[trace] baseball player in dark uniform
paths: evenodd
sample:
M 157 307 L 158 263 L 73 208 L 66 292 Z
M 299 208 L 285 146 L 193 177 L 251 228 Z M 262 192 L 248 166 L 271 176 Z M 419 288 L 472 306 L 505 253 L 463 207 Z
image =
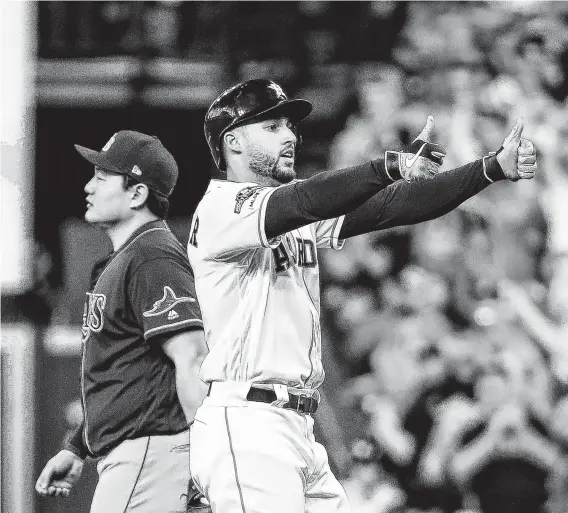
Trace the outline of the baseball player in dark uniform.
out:
M 99 479 L 91 506 L 91 513 L 165 513 L 184 512 L 190 479 L 188 425 L 206 393 L 205 385 L 198 378 L 198 370 L 206 351 L 201 314 L 195 293 L 193 275 L 184 250 L 164 221 L 169 206 L 168 199 L 177 181 L 178 171 L 176 161 L 156 137 L 132 131 L 120 131 L 112 136 L 100 152 L 75 145 L 80 154 L 94 166 L 94 175 L 85 187 L 87 207 L 84 219 L 103 228 L 112 241 L 113 253 L 94 267 L 90 290 L 86 293 L 82 331 L 82 366 L 81 387 L 84 421 L 66 441 L 64 448 L 47 463 L 37 481 L 36 491 L 43 496 L 66 496 L 79 477 L 86 457 L 100 458 L 97 467 Z

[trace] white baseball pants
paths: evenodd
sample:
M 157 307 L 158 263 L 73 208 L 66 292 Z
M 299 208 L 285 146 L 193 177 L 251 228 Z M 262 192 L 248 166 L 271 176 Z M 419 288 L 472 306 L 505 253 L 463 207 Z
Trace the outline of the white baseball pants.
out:
M 314 422 L 312 416 L 264 403 L 247 401 L 246 396 L 251 384 L 241 383 L 216 383 L 198 411 L 190 430 L 190 466 L 193 479 L 209 501 L 214 513 L 350 513 L 350 507 L 344 490 L 330 470 L 326 451 L 323 446 L 315 441 L 313 431 Z
M 178 434 L 144 437 L 124 441 L 99 461 L 97 467 L 99 478 L 92 502 L 90 513 L 185 513 L 185 499 L 189 478 L 189 434 L 187 430 Z

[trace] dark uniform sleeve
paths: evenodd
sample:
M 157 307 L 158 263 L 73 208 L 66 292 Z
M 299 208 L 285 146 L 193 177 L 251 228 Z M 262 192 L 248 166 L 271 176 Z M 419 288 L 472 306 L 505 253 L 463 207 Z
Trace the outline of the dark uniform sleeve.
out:
M 393 182 L 387 175 L 383 159 L 378 159 L 353 167 L 320 173 L 305 180 L 298 181 L 286 186 L 276 188 L 267 201 L 265 220 L 265 233 L 269 240 L 294 229 L 316 222 L 339 217 L 357 208 L 379 191 L 384 189 Z
M 410 225 L 434 219 L 448 213 L 469 198 L 473 196 L 495 181 L 504 180 L 505 176 L 496 158 L 488 157 L 486 164 L 487 175 L 484 171 L 483 158 L 461 167 L 444 172 L 429 180 L 410 182 L 399 181 L 378 193 L 361 206 L 346 215 L 338 237 L 342 239 L 396 226 Z
M 66 434 L 63 446 L 63 448 L 72 452 L 81 459 L 85 459 L 88 455 L 88 451 L 83 441 L 82 435 L 84 427 L 84 423 L 83 421 L 76 426 Z
M 159 258 L 144 262 L 134 272 L 128 286 L 129 302 L 146 340 L 161 334 L 189 329 L 204 329 L 200 309 L 197 301 L 193 276 L 188 267 L 172 258 Z

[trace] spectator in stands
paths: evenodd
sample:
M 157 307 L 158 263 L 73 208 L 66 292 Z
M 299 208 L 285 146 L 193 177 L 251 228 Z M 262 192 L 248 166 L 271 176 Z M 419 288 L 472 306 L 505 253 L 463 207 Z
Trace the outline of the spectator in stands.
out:
M 395 66 L 378 64 L 373 66 L 361 65 L 356 80 L 356 95 L 352 103 L 353 111 L 349 116 L 344 130 L 337 135 L 331 146 L 330 164 L 332 168 L 338 168 L 353 165 L 362 159 L 377 158 L 381 148 L 396 147 L 400 146 L 401 142 L 397 116 L 403 106 L 405 99 L 403 72 Z
M 558 447 L 551 441 L 546 428 L 532 412 L 513 395 L 512 379 L 503 365 L 494 365 L 479 378 L 476 385 L 477 415 L 468 423 L 464 423 L 458 437 L 457 450 L 449 465 L 451 476 L 464 490 L 469 489 L 477 496 L 482 513 L 534 513 L 540 511 L 547 499 L 546 481 L 559 455 Z
M 378 463 L 378 448 L 372 440 L 358 439 L 353 442 L 351 451 L 353 466 L 347 479 L 342 482 L 344 488 L 348 497 L 353 511 L 360 513 L 393 513 L 400 510 L 406 503 L 406 498 L 404 493 L 396 484 L 393 479 L 388 476 Z

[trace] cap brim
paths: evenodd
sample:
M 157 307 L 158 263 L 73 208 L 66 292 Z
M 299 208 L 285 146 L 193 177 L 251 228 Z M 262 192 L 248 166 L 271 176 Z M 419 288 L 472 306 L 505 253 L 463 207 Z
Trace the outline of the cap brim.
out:
M 113 172 L 115 173 L 124 174 L 121 170 L 115 167 L 111 162 L 107 160 L 105 154 L 101 152 L 75 144 L 74 146 L 75 148 L 83 158 L 92 164 L 104 170 Z

